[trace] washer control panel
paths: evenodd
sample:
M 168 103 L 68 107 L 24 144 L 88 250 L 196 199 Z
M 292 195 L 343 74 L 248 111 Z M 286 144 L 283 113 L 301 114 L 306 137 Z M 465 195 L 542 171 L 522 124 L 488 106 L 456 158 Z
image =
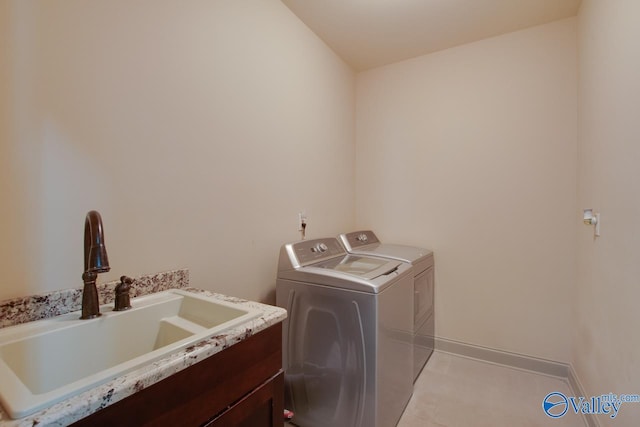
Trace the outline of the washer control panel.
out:
M 290 256 L 294 256 L 298 265 L 302 266 L 311 264 L 329 258 L 340 255 L 346 255 L 346 252 L 339 242 L 336 238 L 320 238 L 322 239 L 305 240 L 290 244 L 288 249 L 289 249 Z
M 322 253 L 326 252 L 328 249 L 327 243 L 321 242 L 311 248 L 311 252 Z

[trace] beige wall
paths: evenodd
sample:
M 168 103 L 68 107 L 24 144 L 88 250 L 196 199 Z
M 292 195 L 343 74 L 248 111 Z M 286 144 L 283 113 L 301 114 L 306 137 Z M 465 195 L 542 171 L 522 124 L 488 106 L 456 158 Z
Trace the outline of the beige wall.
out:
M 576 49 L 576 22 L 573 18 L 435 53 L 357 74 L 356 176 L 356 219 L 359 227 L 376 229 L 382 240 L 432 247 L 436 255 L 436 334 L 442 338 L 566 362 L 570 356 L 569 327 L 572 283 L 575 279 L 576 187 L 577 102 Z
M 640 308 L 640 265 L 638 247 L 640 236 L 640 200 L 638 196 L 640 179 L 640 122 L 638 113 L 640 106 L 640 28 L 637 21 L 640 14 L 640 2 L 633 0 L 599 1 L 583 0 L 579 15 L 579 170 L 578 204 L 580 208 L 593 208 L 601 213 L 601 236 L 594 240 L 592 230 L 581 225 L 578 234 L 578 280 L 572 294 L 577 303 L 574 310 L 572 363 L 589 396 L 612 392 L 640 394 Z M 604 415 L 598 419 L 603 426 L 636 426 L 640 417 L 640 404 L 624 404 L 616 420 Z
M 354 73 L 279 1 L 137 1 L 117 0 L 96 2 L 7 0 L 2 2 L 2 44 L 7 46 L 0 58 L 10 66 L 1 77 L 2 89 L 11 91 L 0 105 L 2 128 L 2 237 L 0 245 L 0 299 L 81 285 L 84 215 L 92 208 L 102 213 L 112 271 L 98 280 L 114 279 L 123 274 L 136 275 L 183 267 L 190 268 L 192 285 L 242 297 L 272 301 L 279 245 L 298 239 L 297 212 L 304 208 L 309 213 L 309 236 L 334 235 L 354 226 Z
M 637 17 L 640 7 L 635 0 L 604 2 L 584 0 L 579 17 L 493 38 L 362 73 L 357 76 L 279 2 L 171 1 L 47 2 L 15 0 L 0 2 L 0 268 L 3 274 L 0 299 L 81 285 L 83 215 L 92 208 L 102 211 L 113 270 L 100 281 L 188 266 L 194 286 L 271 302 L 279 244 L 297 239 L 296 215 L 304 207 L 310 216 L 309 237 L 332 235 L 358 227 L 373 227 L 383 240 L 426 246 L 437 251 L 437 333 L 439 337 L 561 361 L 571 361 L 588 394 L 638 392 L 640 335 L 636 334 L 639 266 L 635 248 L 640 232 L 634 221 L 640 214 L 636 188 L 639 153 L 637 107 L 640 91 Z M 584 206 L 603 212 L 602 238 L 595 240 L 578 216 Z M 630 404 L 621 411 L 616 426 L 640 416 Z M 580 59 L 576 59 L 576 22 Z

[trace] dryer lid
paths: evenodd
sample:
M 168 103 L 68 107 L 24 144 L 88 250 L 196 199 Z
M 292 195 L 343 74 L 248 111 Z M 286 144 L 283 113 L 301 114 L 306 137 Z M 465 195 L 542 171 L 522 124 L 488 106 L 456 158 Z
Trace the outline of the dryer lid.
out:
M 426 258 L 432 255 L 432 251 L 422 248 L 402 245 L 378 243 L 378 244 L 371 245 L 353 249 L 352 254 L 390 258 L 410 263 L 414 263 L 424 258 Z
M 373 232 L 369 230 L 363 230 L 340 235 L 339 238 L 346 251 L 352 254 L 375 256 L 397 259 L 404 262 L 413 263 L 432 255 L 432 251 L 424 248 L 402 245 L 381 243 Z

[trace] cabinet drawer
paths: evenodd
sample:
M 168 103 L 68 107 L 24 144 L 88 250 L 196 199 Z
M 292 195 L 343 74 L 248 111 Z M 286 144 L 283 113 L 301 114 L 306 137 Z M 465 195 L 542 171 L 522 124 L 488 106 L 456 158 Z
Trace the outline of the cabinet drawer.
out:
M 280 373 L 276 375 L 262 385 L 204 426 L 205 427 L 262 427 L 283 426 L 284 396 L 283 392 L 284 386 L 284 374 L 281 370 Z

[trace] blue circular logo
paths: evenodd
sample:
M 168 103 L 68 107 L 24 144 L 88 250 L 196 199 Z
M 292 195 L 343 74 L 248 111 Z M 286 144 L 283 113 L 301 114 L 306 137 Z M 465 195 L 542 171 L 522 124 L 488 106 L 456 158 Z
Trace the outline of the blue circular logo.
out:
M 567 397 L 563 394 L 559 392 L 552 392 L 547 395 L 543 400 L 542 407 L 545 413 L 550 417 L 555 418 L 559 418 L 563 416 L 567 412 L 568 408 L 568 401 Z

